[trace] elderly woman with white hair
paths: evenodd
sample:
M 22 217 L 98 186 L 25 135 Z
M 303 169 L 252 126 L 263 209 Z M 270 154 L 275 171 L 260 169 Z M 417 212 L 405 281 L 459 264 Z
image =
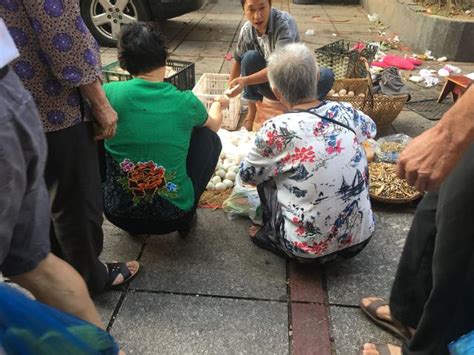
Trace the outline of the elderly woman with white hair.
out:
M 252 227 L 250 231 L 251 240 L 257 245 L 285 258 L 295 259 L 302 262 L 317 261 L 321 263 L 340 258 L 348 258 L 357 254 L 367 245 L 374 231 L 374 222 L 368 191 L 368 162 L 361 142 L 376 135 L 376 126 L 369 117 L 346 103 L 317 100 L 317 84 L 319 69 L 312 53 L 304 44 L 296 43 L 288 45 L 273 53 L 268 64 L 270 85 L 277 98 L 288 108 L 289 112 L 268 120 L 258 132 L 253 146 L 241 166 L 240 175 L 243 182 L 256 185 L 262 205 L 263 228 Z

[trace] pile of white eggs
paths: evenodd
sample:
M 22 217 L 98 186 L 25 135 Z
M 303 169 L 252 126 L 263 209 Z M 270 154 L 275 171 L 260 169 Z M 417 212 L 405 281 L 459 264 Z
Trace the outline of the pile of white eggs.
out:
M 207 185 L 206 190 L 224 191 L 233 187 L 237 175 L 239 171 L 239 161 L 232 159 L 226 158 L 224 154 L 222 154 L 216 167 L 215 172 L 213 176 Z

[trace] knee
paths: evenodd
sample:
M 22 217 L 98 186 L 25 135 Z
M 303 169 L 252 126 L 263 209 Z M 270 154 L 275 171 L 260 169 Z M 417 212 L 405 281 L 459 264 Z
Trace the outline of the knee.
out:
M 216 151 L 221 152 L 222 146 L 220 138 L 218 134 L 210 129 L 206 127 L 202 127 L 194 130 L 192 138 L 193 145 L 197 145 L 201 147 L 212 147 Z
M 320 75 L 319 82 L 321 82 L 332 87 L 332 85 L 334 81 L 334 75 L 333 71 L 329 68 L 324 67 L 320 67 Z
M 242 69 L 245 73 L 246 75 L 257 72 L 261 70 L 266 67 L 266 61 L 265 59 L 258 51 L 254 50 L 250 50 L 246 52 L 245 52 L 242 58 L 241 65 Z

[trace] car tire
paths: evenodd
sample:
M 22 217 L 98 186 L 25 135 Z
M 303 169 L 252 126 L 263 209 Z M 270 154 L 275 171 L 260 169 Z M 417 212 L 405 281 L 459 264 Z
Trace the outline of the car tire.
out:
M 110 5 L 109 9 L 104 9 L 98 0 L 81 0 L 80 6 L 83 19 L 91 33 L 101 46 L 116 47 L 117 40 L 113 29 L 118 30 L 121 25 L 137 21 L 150 21 L 150 12 L 143 0 L 129 0 L 124 10 L 116 9 L 114 5 L 117 0 L 104 0 Z

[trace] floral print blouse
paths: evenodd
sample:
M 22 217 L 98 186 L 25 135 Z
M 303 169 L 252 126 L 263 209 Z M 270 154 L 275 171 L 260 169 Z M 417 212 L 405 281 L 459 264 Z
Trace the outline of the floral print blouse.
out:
M 283 216 L 285 245 L 291 247 L 291 253 L 298 257 L 315 258 L 330 254 L 367 240 L 374 232 L 374 222 L 368 193 L 368 164 L 361 142 L 376 135 L 376 125 L 369 117 L 346 103 L 322 102 L 319 106 L 306 112 L 287 113 L 273 118 L 265 123 L 256 136 L 255 142 L 241 167 L 240 176 L 243 182 L 258 184 L 268 179 L 274 179 L 277 187 L 278 202 Z M 315 114 L 332 119 L 350 127 L 353 131 L 317 116 Z
M 20 53 L 20 57 L 11 63 L 11 67 L 22 81 L 24 85 L 32 94 L 40 114 L 45 132 L 51 132 L 67 128 L 82 122 L 89 114 L 88 106 L 84 104 L 78 88 L 83 85 L 92 83 L 101 77 L 101 65 L 98 45 L 90 33 L 81 17 L 78 0 L 0 0 L 0 15 L 6 23 L 9 31 Z

